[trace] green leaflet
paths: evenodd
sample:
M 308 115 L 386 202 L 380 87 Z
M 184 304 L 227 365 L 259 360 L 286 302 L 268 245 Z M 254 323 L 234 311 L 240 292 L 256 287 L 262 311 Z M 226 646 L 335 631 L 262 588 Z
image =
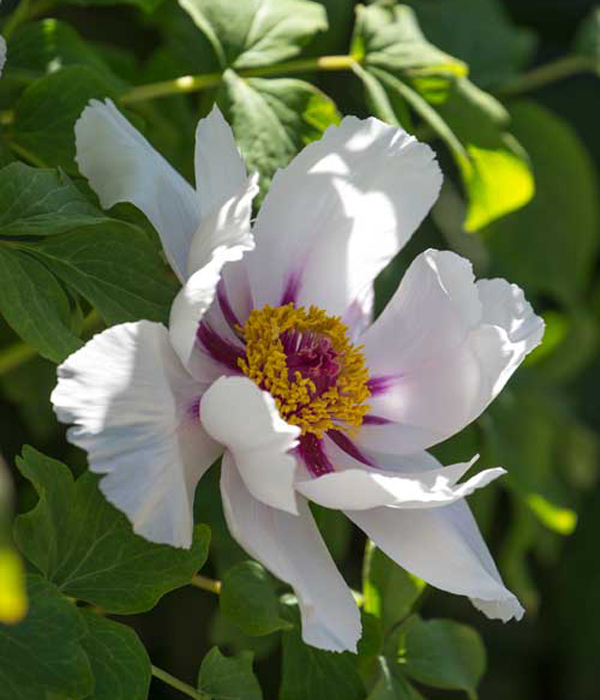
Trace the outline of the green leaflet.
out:
M 218 100 L 235 133 L 236 138 L 249 169 L 260 172 L 262 189 L 264 193 L 277 169 L 285 167 L 304 146 L 320 137 L 329 125 L 338 123 L 339 115 L 333 102 L 318 89 L 306 82 L 292 78 L 269 79 L 253 78 L 245 79 L 228 69 L 223 76 L 223 84 L 219 92 Z
M 85 298 L 108 324 L 142 319 L 166 321 L 177 286 L 166 277 L 165 267 L 156 250 L 143 231 L 133 225 L 108 217 L 90 203 L 68 177 L 61 171 L 33 168 L 20 163 L 13 163 L 0 171 L 0 311 L 20 336 L 48 359 L 59 362 L 81 345 L 73 316 L 74 299 L 70 299 L 68 293 Z
M 289 623 L 280 617 L 279 602 L 270 576 L 260 564 L 248 560 L 229 569 L 223 578 L 220 599 L 221 611 L 247 634 L 260 636 L 291 627 Z
M 465 77 L 467 70 L 466 65 L 430 44 L 422 34 L 413 11 L 408 6 L 376 4 L 360 8 L 353 43 L 353 54 L 364 63 L 354 71 L 363 81 L 371 105 L 376 115 L 388 122 L 411 128 L 407 107 L 414 111 L 446 144 L 459 167 L 468 201 L 468 207 L 464 226 L 467 231 L 474 231 L 526 204 L 534 194 L 534 182 L 527 156 L 519 145 L 506 131 L 508 116 L 503 107 L 491 96 L 481 91 Z
M 477 697 L 477 686 L 485 670 L 486 662 L 485 649 L 479 635 L 473 628 L 448 620 L 433 620 L 425 621 L 416 615 L 408 621 L 402 636 L 403 640 L 399 653 L 403 671 L 409 676 L 420 682 L 433 687 L 458 690 L 464 690 L 469 698 L 473 699 Z
M 80 614 L 87 628 L 87 635 L 81 640 L 81 644 L 88 657 L 95 682 L 93 694 L 89 695 L 85 700 L 147 700 L 151 678 L 151 664 L 146 650 L 135 633 L 131 628 L 87 610 L 81 610 Z
M 134 534 L 126 517 L 109 504 L 98 489 L 96 476 L 87 472 L 75 482 L 66 466 L 26 446 L 18 464 L 22 474 L 34 484 L 40 498 L 36 507 L 27 514 L 19 516 L 15 524 L 15 539 L 23 554 L 56 585 L 62 593 L 99 606 L 108 611 L 122 614 L 140 612 L 151 609 L 163 594 L 187 584 L 206 559 L 210 534 L 207 526 L 197 525 L 192 548 L 188 550 L 154 544 Z
M 262 691 L 253 671 L 253 653 L 245 651 L 233 657 L 226 657 L 215 646 L 203 659 L 198 678 L 198 689 L 209 697 L 217 699 L 222 698 L 229 700 L 263 700 Z
M 29 575 L 28 580 L 29 614 L 20 624 L 7 626 L 0 623 L 0 700 L 40 700 L 48 691 L 78 700 L 90 697 L 94 683 L 90 664 L 80 642 L 86 634 L 86 626 L 75 606 L 61 595 L 53 584 L 36 575 Z
M 308 0 L 246 0 L 241 3 L 233 3 L 226 0 L 180 0 L 180 4 L 193 20 L 210 42 L 222 68 L 231 67 L 236 69 L 253 68 L 280 62 L 295 56 L 314 34 L 327 28 L 326 14 L 322 6 Z

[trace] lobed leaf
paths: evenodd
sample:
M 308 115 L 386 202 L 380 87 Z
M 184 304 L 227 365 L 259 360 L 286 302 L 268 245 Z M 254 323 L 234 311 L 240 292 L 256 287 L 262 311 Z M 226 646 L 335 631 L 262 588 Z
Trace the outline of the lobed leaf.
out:
M 263 696 L 261 688 L 253 670 L 253 653 L 245 651 L 234 657 L 225 657 L 218 648 L 214 646 L 204 658 L 199 672 L 198 685 L 200 692 L 211 698 L 219 699 L 224 697 L 228 700 L 262 700 Z
M 88 657 L 95 681 L 93 694 L 89 695 L 85 700 L 147 700 L 151 678 L 151 663 L 145 648 L 134 631 L 129 627 L 101 616 L 88 610 L 81 609 L 80 614 L 86 626 L 87 634 L 80 642 Z
M 98 488 L 98 478 L 87 471 L 75 482 L 69 470 L 64 464 L 49 458 L 30 447 L 25 447 L 17 465 L 22 474 L 34 484 L 40 500 L 34 509 L 18 517 L 15 524 L 15 539 L 22 552 L 62 593 L 99 606 L 107 611 L 121 614 L 141 612 L 151 609 L 165 593 L 187 584 L 206 560 L 210 535 L 208 527 L 196 525 L 193 544 L 190 551 L 152 543 L 134 534 L 128 519 L 108 503 Z
M 229 569 L 223 578 L 220 599 L 221 611 L 246 634 L 259 636 L 266 635 L 281 629 L 289 629 L 292 625 L 280 617 L 279 602 L 270 575 L 259 563 L 251 561 L 245 561 Z
M 93 690 L 94 682 L 89 662 L 81 644 L 86 632 L 86 627 L 76 607 L 59 593 L 55 586 L 37 575 L 29 575 L 27 581 L 27 590 L 30 603 L 29 613 L 23 621 L 15 625 L 7 626 L 0 623 L 0 699 L 39 700 L 51 692 L 75 700 L 89 697 Z
M 401 650 L 402 669 L 409 676 L 420 682 L 433 687 L 465 691 L 470 698 L 477 698 L 477 687 L 486 667 L 486 654 L 480 635 L 472 628 L 449 620 L 435 620 L 425 621 L 416 615 L 407 623 L 405 631 L 405 649 Z
M 181 5 L 210 42 L 222 68 L 231 67 L 237 69 L 254 68 L 280 62 L 295 56 L 314 34 L 327 28 L 326 13 L 320 4 L 306 0 L 246 0 L 240 3 L 233 3 L 229 0 L 179 0 Z

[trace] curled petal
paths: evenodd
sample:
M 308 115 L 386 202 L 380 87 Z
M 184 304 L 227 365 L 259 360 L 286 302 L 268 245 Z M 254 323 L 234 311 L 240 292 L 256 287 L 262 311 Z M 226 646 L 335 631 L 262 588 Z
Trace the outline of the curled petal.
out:
M 361 634 L 360 614 L 350 591 L 337 569 L 325 545 L 304 499 L 298 498 L 298 515 L 294 516 L 256 500 L 248 490 L 230 455 L 226 453 L 222 467 L 221 489 L 226 519 L 232 535 L 248 553 L 259 561 L 276 576 L 292 586 L 297 597 L 302 617 L 302 637 L 307 644 L 331 651 L 354 651 Z
M 420 473 L 386 471 L 379 469 L 352 468 L 327 474 L 315 479 L 303 480 L 296 483 L 296 489 L 306 497 L 327 508 L 357 510 L 364 510 L 384 506 L 407 509 L 433 508 L 447 505 L 467 496 L 505 473 L 501 468 L 484 470 L 463 483 L 457 483 L 477 459 L 477 456 L 471 462 L 456 464 Z
M 526 355 L 540 343 L 543 333 L 543 323 L 525 300 L 520 289 L 501 280 L 475 282 L 471 266 L 466 260 L 452 253 L 429 250 L 417 258 L 409 268 L 397 292 L 382 314 L 361 338 L 371 376 L 372 395 L 369 400 L 371 413 L 383 420 L 376 424 L 364 424 L 356 441 L 364 448 L 399 454 L 419 451 L 450 437 L 478 417 L 499 392 Z
M 476 607 L 491 618 L 507 621 L 513 618 L 520 619 L 525 612 L 516 597 L 505 587 L 466 502 L 462 500 L 442 508 L 414 510 L 406 510 L 382 507 L 367 511 L 347 511 L 347 515 L 356 523 L 379 548 L 400 565 L 437 588 L 456 594 L 468 596 Z
M 428 212 L 438 195 L 442 179 L 433 151 L 402 130 L 375 119 L 361 120 L 347 116 L 338 127 L 330 127 L 320 140 L 306 147 L 287 168 L 275 176 L 255 225 L 257 249 L 248 259 L 251 287 L 258 309 L 267 303 L 277 305 L 292 301 L 305 306 L 315 304 L 329 313 L 342 316 L 356 300 L 362 301 L 375 277 L 409 239 Z
M 152 541 L 180 547 L 190 547 L 192 542 L 194 493 L 197 482 L 223 450 L 201 429 L 197 413 L 199 388 L 182 366 L 171 347 L 167 330 L 159 324 L 143 321 L 119 325 L 98 334 L 81 349 L 69 357 L 58 369 L 58 383 L 51 397 L 58 420 L 73 425 L 68 432 L 69 441 L 87 451 L 90 469 L 94 472 L 107 475 L 100 481 L 100 488 L 110 502 L 127 515 L 137 533 Z
M 215 382 L 204 395 L 201 404 L 201 421 L 207 433 L 231 452 L 247 488 L 256 499 L 274 508 L 297 514 L 297 508 L 294 481 L 297 463 L 290 451 L 297 446 L 300 429 L 283 421 L 279 415 L 273 398 L 246 377 L 222 377 Z
M 173 269 L 182 281 L 186 278 L 188 254 L 193 236 L 201 221 L 200 201 L 195 191 L 127 120 L 117 109 L 110 99 L 103 102 L 92 100 L 83 112 L 75 126 L 77 154 L 76 159 L 80 171 L 88 180 L 92 188 L 97 194 L 103 207 L 108 208 L 119 202 L 130 202 L 140 209 L 149 219 L 159 234 L 167 257 Z

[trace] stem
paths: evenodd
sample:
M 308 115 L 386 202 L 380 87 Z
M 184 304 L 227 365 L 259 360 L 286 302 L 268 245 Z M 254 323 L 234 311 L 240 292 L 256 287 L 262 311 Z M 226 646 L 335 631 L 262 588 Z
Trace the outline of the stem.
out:
M 126 104 L 178 94 L 184 94 L 199 91 L 219 85 L 222 79 L 222 71 L 193 76 L 189 75 L 170 80 L 142 85 L 134 88 L 119 99 L 122 104 Z M 353 57 L 348 55 L 334 56 L 300 59 L 270 66 L 266 66 L 253 69 L 243 69 L 238 72 L 239 76 L 244 78 L 299 73 L 317 70 L 327 71 L 350 70 L 357 60 Z
M 584 56 L 567 56 L 534 69 L 520 76 L 499 90 L 500 96 L 512 96 L 538 89 L 544 86 L 579 73 L 590 72 L 595 72 L 596 66 L 594 61 Z
M 151 667 L 152 675 L 171 687 L 178 690 L 182 693 L 196 700 L 211 700 L 209 696 L 199 693 L 196 689 L 180 680 L 163 670 L 153 665 Z
M 192 579 L 190 583 L 197 588 L 211 592 L 215 594 L 219 594 L 221 590 L 221 583 L 220 581 L 208 578 L 201 575 L 195 575 Z
M 7 22 L 3 30 L 4 39 L 8 40 L 21 23 L 27 19 L 29 11 L 30 0 L 21 0 Z
M 10 149 L 23 160 L 27 162 L 36 167 L 43 168 L 48 168 L 49 166 L 41 159 L 37 156 L 13 141 L 8 139 L 7 144 Z

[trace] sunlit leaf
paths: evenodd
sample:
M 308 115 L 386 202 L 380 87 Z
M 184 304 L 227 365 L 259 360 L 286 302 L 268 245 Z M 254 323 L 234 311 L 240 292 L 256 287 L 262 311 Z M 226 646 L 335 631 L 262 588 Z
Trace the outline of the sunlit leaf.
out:
M 240 3 L 233 3 L 229 0 L 180 0 L 180 4 L 210 41 L 222 67 L 253 68 L 283 61 L 296 55 L 314 34 L 327 28 L 326 15 L 322 6 L 308 0 L 246 0 Z

